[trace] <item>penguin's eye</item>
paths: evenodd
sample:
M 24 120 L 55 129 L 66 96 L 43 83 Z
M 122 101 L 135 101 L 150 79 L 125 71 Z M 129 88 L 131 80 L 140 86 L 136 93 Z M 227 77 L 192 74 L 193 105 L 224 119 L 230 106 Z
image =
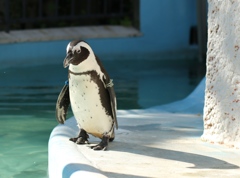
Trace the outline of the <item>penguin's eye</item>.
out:
M 82 51 L 79 49 L 78 48 L 77 53 L 80 53 Z

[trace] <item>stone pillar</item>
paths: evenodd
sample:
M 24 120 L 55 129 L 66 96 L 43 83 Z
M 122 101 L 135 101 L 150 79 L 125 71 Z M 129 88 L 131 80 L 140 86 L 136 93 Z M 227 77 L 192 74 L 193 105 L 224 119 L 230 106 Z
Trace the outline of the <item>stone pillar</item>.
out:
M 206 85 L 205 93 L 204 120 L 204 132 L 201 140 L 222 144 L 233 147 L 240 148 L 240 48 L 240 0 L 208 0 L 209 5 L 208 18 L 208 39 L 207 62 Z

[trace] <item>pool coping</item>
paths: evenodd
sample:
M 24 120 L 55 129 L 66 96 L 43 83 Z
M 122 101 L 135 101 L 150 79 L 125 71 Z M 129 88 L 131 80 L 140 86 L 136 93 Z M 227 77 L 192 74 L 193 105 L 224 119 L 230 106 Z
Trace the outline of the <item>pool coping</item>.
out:
M 183 100 L 166 105 L 159 106 L 143 110 L 126 110 L 118 111 L 119 124 L 120 128 L 116 131 L 116 138 L 109 146 L 109 151 L 92 151 L 87 145 L 77 145 L 69 141 L 69 137 L 77 136 L 78 130 L 74 117 L 68 119 L 64 125 L 58 125 L 52 132 L 49 141 L 49 178 L 65 177 L 69 177 L 73 178 L 82 176 L 91 177 L 173 177 L 179 177 L 206 176 L 212 177 L 228 175 L 236 178 L 240 176 L 239 163 L 240 154 L 238 150 L 228 148 L 224 146 L 203 142 L 200 138 L 203 129 L 202 110 L 198 111 L 203 107 L 204 97 L 205 79 L 203 79 L 198 86 L 188 97 Z M 90 136 L 90 143 L 97 144 L 100 140 Z

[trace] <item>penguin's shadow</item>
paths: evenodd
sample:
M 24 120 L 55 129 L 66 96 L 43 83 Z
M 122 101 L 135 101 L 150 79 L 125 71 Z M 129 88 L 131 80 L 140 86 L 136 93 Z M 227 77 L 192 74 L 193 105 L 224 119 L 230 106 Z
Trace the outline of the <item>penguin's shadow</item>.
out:
M 192 164 L 194 164 L 194 166 L 188 168 L 201 169 L 237 169 L 240 167 L 238 166 L 219 159 L 208 156 L 180 151 L 171 150 L 167 149 L 159 148 L 155 148 L 146 146 L 138 142 L 139 143 L 132 143 L 129 141 L 118 140 L 118 134 L 127 134 L 123 137 L 128 138 L 128 134 L 135 134 L 139 133 L 139 131 L 142 133 L 155 130 L 161 130 L 161 124 L 160 124 L 154 123 L 156 124 L 149 124 L 133 126 L 121 126 L 120 129 L 126 129 L 121 133 L 117 132 L 116 135 L 117 138 L 112 142 L 109 143 L 108 150 L 112 151 L 132 153 L 133 154 L 143 155 L 151 157 L 164 159 L 169 160 L 184 162 Z M 84 145 L 89 147 L 99 143 L 100 140 L 90 135 L 90 144 L 88 145 Z M 198 136 L 199 132 L 191 132 L 191 135 L 193 135 Z M 132 130 L 128 133 L 126 133 L 127 130 Z M 188 132 L 184 134 L 190 134 L 189 132 Z
M 219 159 L 208 156 L 181 151 L 169 150 L 170 149 L 155 148 L 137 144 L 133 144 L 128 142 L 116 141 L 110 144 L 109 149 L 109 150 L 113 151 L 122 152 L 126 152 L 134 154 L 144 155 L 145 156 L 164 159 L 169 160 L 178 161 L 193 164 L 195 165 L 193 167 L 189 167 L 187 168 L 200 169 L 237 169 L 240 167 L 238 166 Z
M 240 167 L 238 166 L 219 159 L 208 156 L 180 151 L 171 150 L 167 149 L 159 148 L 155 148 L 146 146 L 138 142 L 139 143 L 132 143 L 129 141 L 118 140 L 118 138 L 112 142 L 109 143 L 108 150 L 112 151 L 123 152 L 141 155 L 157 158 L 163 159 L 183 162 L 193 164 L 194 166 L 188 168 L 199 169 L 237 169 Z M 143 125 L 134 126 L 125 126 L 120 128 L 129 129 L 131 127 L 131 131 L 135 131 L 135 132 L 130 133 L 126 133 L 125 137 L 128 137 L 128 134 L 137 134 L 136 131 L 146 132 L 151 131 L 155 129 L 159 129 L 160 125 L 161 124 L 149 124 L 147 125 L 141 126 Z M 97 140 L 99 139 L 91 137 L 90 140 L 90 145 L 86 145 L 89 147 L 100 142 Z M 117 132 L 116 137 L 118 137 L 118 133 Z M 125 134 L 124 131 L 123 134 Z
M 240 167 L 238 166 L 219 159 L 208 156 L 180 151 L 178 151 L 167 149 L 150 147 L 146 146 L 146 143 L 139 142 L 132 142 L 127 139 L 128 137 L 127 135 L 122 137 L 124 139 L 118 139 L 118 131 L 116 135 L 117 139 L 109 144 L 109 150 L 113 151 L 124 152 L 158 158 L 169 160 L 178 161 L 193 164 L 194 166 L 188 168 L 201 169 L 237 169 Z M 157 123 L 149 124 L 130 126 L 121 126 L 120 128 L 133 131 L 128 134 L 134 134 L 139 136 L 137 137 L 145 136 L 145 133 L 151 134 L 153 130 L 155 134 L 156 130 L 158 131 L 157 134 L 166 134 L 161 127 L 161 124 Z M 191 131 L 182 132 L 177 136 L 181 137 L 183 135 L 190 135 L 198 137 L 201 135 L 201 131 L 197 128 L 191 128 L 190 127 Z M 151 138 L 148 138 L 148 143 L 151 143 Z
M 127 152 L 129 153 L 143 155 L 151 157 L 164 159 L 169 160 L 184 162 L 194 164 L 194 166 L 188 168 L 199 169 L 236 169 L 240 168 L 236 165 L 212 157 L 196 154 L 179 151 L 167 150 L 169 149 L 155 148 L 149 147 L 137 144 L 133 144 L 119 141 L 113 141 L 110 145 L 109 150 L 113 151 L 122 152 Z M 79 167 L 80 167 L 82 171 L 87 171 L 97 173 L 101 173 L 101 171 L 93 166 L 77 163 L 73 163 L 65 166 L 62 173 L 62 177 L 65 178 L 70 177 L 74 172 L 79 171 Z M 118 178 L 123 177 L 130 178 L 143 178 L 143 176 L 138 176 L 113 172 L 104 172 L 102 173 L 110 177 L 114 177 Z
M 129 153 L 137 155 L 142 155 L 154 158 L 164 159 L 169 160 L 182 162 L 192 164 L 193 166 L 187 168 L 192 169 L 211 169 L 215 170 L 222 169 L 238 169 L 239 166 L 230 163 L 210 156 L 206 156 L 198 154 L 185 152 L 186 151 L 178 151 L 167 149 L 159 148 L 155 148 L 147 146 L 146 147 L 146 143 L 137 142 L 129 140 L 129 134 L 134 134 L 138 137 L 141 136 L 146 137 L 145 133 L 150 133 L 154 130 L 155 135 L 157 130 L 158 130 L 157 134 L 165 134 L 170 133 L 168 129 L 166 133 L 164 129 L 165 128 L 161 128 L 161 124 L 157 123 L 151 123 L 153 124 L 136 125 L 134 126 L 122 125 L 116 133 L 116 139 L 112 142 L 109 143 L 108 150 L 112 152 L 118 152 Z M 73 164 L 66 165 L 63 170 L 62 174 L 66 176 L 66 175 L 70 176 L 75 172 L 79 170 L 79 166 L 83 170 L 95 170 L 95 172 L 101 171 L 92 166 L 79 164 L 80 163 L 71 163 Z M 201 129 L 195 128 L 190 128 L 190 130 L 195 130 L 181 133 L 177 137 L 180 137 L 184 135 L 190 135 L 199 137 Z M 125 174 L 123 175 L 118 173 L 110 172 L 104 172 L 108 175 L 112 177 L 132 177 L 141 178 L 141 176 L 136 176 Z M 92 137 L 89 140 L 90 144 L 98 144 L 100 140 L 96 138 Z M 63 135 L 67 137 L 71 135 L 76 135 L 75 131 L 68 135 Z M 164 137 L 160 139 L 169 139 Z M 176 126 L 181 128 L 184 126 Z M 147 142 L 151 144 L 151 140 Z M 89 146 L 87 145 L 80 145 L 83 146 Z M 77 128 L 74 130 L 78 130 Z

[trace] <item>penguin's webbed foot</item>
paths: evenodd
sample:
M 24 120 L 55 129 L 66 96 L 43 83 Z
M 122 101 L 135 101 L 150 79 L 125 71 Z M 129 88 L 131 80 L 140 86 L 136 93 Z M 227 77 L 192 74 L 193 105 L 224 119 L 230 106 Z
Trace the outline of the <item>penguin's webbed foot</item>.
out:
M 109 137 L 107 136 L 103 136 L 102 141 L 98 144 L 94 146 L 91 146 L 91 149 L 96 150 L 103 150 L 103 151 L 107 150 L 108 145 L 109 141 Z
M 85 130 L 81 129 L 79 135 L 75 138 L 70 138 L 70 141 L 72 141 L 77 144 L 89 144 L 88 137 L 89 139 L 89 136 Z

